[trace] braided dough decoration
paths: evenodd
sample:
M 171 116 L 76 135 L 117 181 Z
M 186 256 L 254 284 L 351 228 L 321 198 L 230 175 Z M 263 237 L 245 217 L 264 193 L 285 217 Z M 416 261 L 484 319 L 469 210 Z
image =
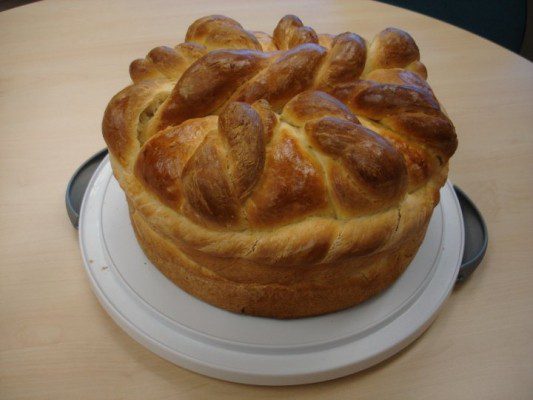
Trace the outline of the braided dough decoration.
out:
M 267 33 L 246 31 L 238 22 L 220 15 L 201 18 L 190 26 L 185 42 L 173 48 L 159 47 L 129 66 L 133 84 L 117 94 L 109 103 L 102 126 L 114 173 L 127 196 L 133 228 L 145 253 L 166 276 L 188 292 L 212 304 L 237 312 L 281 318 L 291 318 L 325 313 L 352 306 L 388 287 L 405 269 L 418 250 L 447 175 L 448 161 L 457 147 L 456 131 L 425 80 L 427 75 L 414 40 L 404 31 L 392 28 L 383 31 L 369 44 L 356 34 L 318 35 L 294 16 L 283 17 L 270 37 Z

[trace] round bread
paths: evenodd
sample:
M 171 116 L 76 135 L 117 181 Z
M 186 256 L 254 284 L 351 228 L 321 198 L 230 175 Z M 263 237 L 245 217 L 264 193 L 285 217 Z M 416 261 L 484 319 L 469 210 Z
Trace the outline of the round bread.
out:
M 413 38 L 399 29 L 387 28 L 369 44 L 356 34 L 320 35 L 293 16 L 285 16 L 271 35 L 245 30 L 238 22 L 223 16 L 208 16 L 195 21 L 187 31 L 186 42 L 173 48 L 159 47 L 129 66 L 133 84 L 115 95 L 104 112 L 103 129 L 114 173 L 126 195 L 131 219 L 138 241 L 148 258 L 175 284 L 206 302 L 234 312 L 278 318 L 296 318 L 336 311 L 364 301 L 392 284 L 406 268 L 418 250 L 447 175 L 448 161 L 458 147 L 455 130 L 426 81 L 426 71 Z

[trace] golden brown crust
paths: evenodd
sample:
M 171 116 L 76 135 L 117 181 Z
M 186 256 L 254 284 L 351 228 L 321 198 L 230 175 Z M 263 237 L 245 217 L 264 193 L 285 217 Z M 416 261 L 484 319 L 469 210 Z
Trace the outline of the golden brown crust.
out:
M 332 46 L 332 43 L 336 35 L 329 34 L 325 33 L 327 34 L 321 33 L 323 34 L 318 34 L 318 44 L 324 47 L 329 50 Z
M 355 123 L 359 123 L 357 118 L 346 105 L 337 99 L 321 91 L 305 91 L 296 96 L 283 107 L 282 119 L 292 125 L 300 127 L 305 125 L 305 123 L 311 120 L 327 116 L 335 117 Z
M 246 206 L 246 212 L 250 226 L 259 227 L 275 226 L 301 218 L 327 208 L 327 192 L 320 165 L 312 156 L 304 151 L 295 137 L 290 134 L 288 130 L 282 129 L 270 146 L 263 175 L 255 190 Z
M 323 47 L 313 44 L 304 44 L 282 53 L 259 74 L 248 82 L 240 87 L 228 101 L 241 101 L 251 103 L 261 99 L 267 100 L 274 110 L 278 111 L 292 98 L 299 93 L 311 87 L 317 69 L 326 52 Z
M 396 28 L 387 28 L 378 34 L 369 46 L 368 55 L 365 71 L 371 71 L 377 69 L 404 68 L 413 63 L 419 62 L 420 56 L 418 47 L 412 37 L 406 32 Z
M 258 31 L 254 31 L 252 32 L 260 44 L 263 52 L 271 52 L 279 50 L 275 44 L 273 40 L 272 36 L 264 32 Z
M 144 80 L 160 78 L 164 78 L 172 80 L 177 80 L 192 63 L 206 54 L 206 47 L 190 42 L 178 44 L 175 48 L 163 46 L 152 49 L 144 59 L 138 59 L 133 61 L 130 65 L 130 75 L 134 84 Z
M 226 156 L 228 164 L 228 174 L 232 182 L 236 196 L 241 200 L 248 197 L 253 187 L 258 180 L 262 173 L 265 161 L 265 143 L 263 123 L 259 114 L 253 107 L 245 103 L 234 102 L 229 104 L 221 114 L 218 121 L 218 129 L 221 137 L 226 145 Z M 207 165 L 204 167 L 208 168 L 211 166 Z
M 407 175 L 403 157 L 389 142 L 362 125 L 344 104 L 323 92 L 308 91 L 295 96 L 286 106 L 281 117 L 270 111 L 264 100 L 251 106 L 245 103 L 234 102 L 225 107 L 220 116 L 188 120 L 176 128 L 169 128 L 147 141 L 142 147 L 135 166 L 135 175 L 163 202 L 177 211 L 191 216 L 197 223 L 209 225 L 213 224 L 235 229 L 275 226 L 316 214 L 334 215 L 339 211 L 345 218 L 385 210 L 397 204 L 405 194 Z M 328 195 L 328 179 L 331 183 Z
M 349 82 L 353 82 L 359 78 L 364 70 L 366 58 L 366 46 L 364 40 L 359 36 L 353 33 L 348 32 L 335 36 L 329 45 L 327 57 L 321 68 L 321 73 L 317 74 L 317 80 L 314 86 L 319 89 L 328 91 Z
M 425 79 L 427 75 L 415 42 L 407 33 L 389 27 L 369 43 L 352 33 L 318 35 L 294 16 L 283 17 L 271 37 L 265 33 L 247 31 L 237 22 L 224 16 L 209 16 L 196 21 L 187 32 L 187 42 L 174 48 L 158 47 L 129 67 L 134 84 L 115 95 L 104 114 L 103 129 L 115 176 L 126 193 L 132 220 L 139 242 L 154 264 L 179 286 L 208 302 L 233 311 L 282 318 L 315 315 L 344 308 L 368 298 L 393 283 L 417 251 L 447 175 L 448 161 L 458 145 L 455 130 Z
M 259 42 L 252 32 L 247 31 L 236 21 L 227 17 L 219 15 L 210 15 L 197 20 L 189 27 L 185 38 L 186 42 L 192 42 L 202 44 L 209 50 L 222 48 L 235 49 L 244 49 L 263 50 Z
M 377 294 L 391 285 L 402 273 L 415 255 L 424 237 L 426 226 L 424 226 L 406 240 L 402 246 L 384 254 L 379 253 L 357 259 L 352 259 L 339 263 L 316 266 L 312 269 L 302 266 L 290 269 L 274 268 L 235 260 L 213 259 L 201 253 L 187 252 L 176 243 L 169 241 L 150 227 L 139 213 L 130 208 L 132 224 L 138 240 L 145 253 L 149 258 L 167 278 L 189 293 L 213 305 L 238 313 L 277 318 L 296 318 L 324 314 L 353 306 Z
M 114 96 L 108 105 L 104 114 L 102 125 L 103 135 L 111 153 L 114 154 L 123 165 L 132 164 L 135 156 L 139 149 L 139 143 L 138 139 L 140 131 L 142 131 L 142 114 L 154 100 L 161 96 L 167 95 L 173 87 L 166 81 L 150 80 L 145 82 L 129 86 Z
M 210 117 L 199 119 L 191 119 L 177 127 L 170 127 L 144 144 L 137 158 L 135 166 L 135 173 L 145 186 L 153 191 L 163 202 L 172 207 L 179 208 L 182 201 L 182 187 L 180 180 L 184 169 L 189 160 L 204 140 L 206 135 L 217 127 L 216 117 Z
M 184 169 L 182 179 L 185 196 L 187 200 L 186 211 L 188 207 L 199 216 L 199 222 L 210 223 L 220 226 L 231 226 L 237 224 L 240 220 L 239 203 L 231 181 L 225 172 L 230 161 L 222 153 L 220 138 L 209 134 L 204 140 L 190 159 Z
M 269 104 L 266 100 L 262 99 L 253 103 L 252 107 L 256 110 L 260 117 L 263 125 L 263 136 L 265 144 L 271 141 L 274 131 L 278 123 L 278 118 L 276 114 L 272 110 Z
M 188 119 L 208 115 L 223 105 L 226 100 L 245 82 L 258 73 L 269 60 L 264 53 L 241 50 L 212 51 L 191 66 L 182 76 L 165 102 L 160 108 L 152 120 L 148 129 L 155 133 L 169 126 L 177 125 Z
M 367 198 L 370 206 L 361 208 L 354 207 L 354 215 L 361 213 L 369 213 L 389 208 L 399 202 L 405 194 L 406 186 L 406 170 L 403 157 L 389 142 L 370 130 L 358 124 L 333 117 L 325 117 L 318 120 L 308 122 L 305 126 L 306 133 L 315 147 L 339 162 L 335 163 L 336 171 L 341 164 L 351 176 L 346 183 L 342 182 L 338 173 L 334 179 L 334 192 L 343 191 L 346 185 L 358 187 L 357 191 Z M 350 207 L 350 196 L 344 196 L 343 205 Z
M 305 26 L 299 18 L 293 15 L 287 15 L 281 19 L 275 29 L 273 35 L 273 42 L 279 50 L 289 50 L 302 44 L 311 43 L 318 43 L 318 37 L 315 31 L 311 27 Z

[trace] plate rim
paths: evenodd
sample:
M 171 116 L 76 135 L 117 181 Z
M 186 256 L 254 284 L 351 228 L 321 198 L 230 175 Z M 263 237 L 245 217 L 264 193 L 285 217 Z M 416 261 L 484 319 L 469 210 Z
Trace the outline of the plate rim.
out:
M 374 365 L 400 351 L 426 330 L 436 317 L 453 287 L 460 267 L 464 245 L 464 227 L 459 203 L 450 181 L 444 185 L 451 195 L 460 236 L 456 264 L 451 278 L 440 297 L 434 301 L 433 307 L 425 312 L 426 316 L 419 323 L 417 327 L 402 335 L 400 340 L 388 345 L 382 346 L 371 354 L 358 359 L 351 357 L 343 362 L 337 362 L 335 368 L 318 365 L 302 373 L 280 368 L 280 372 L 261 372 L 243 368 L 237 368 L 191 356 L 172 347 L 154 337 L 131 321 L 108 297 L 94 275 L 90 264 L 84 237 L 87 222 L 85 222 L 88 205 L 94 192 L 99 189 L 105 194 L 108 184 L 95 188 L 97 181 L 108 175 L 111 180 L 113 175 L 107 155 L 100 164 L 89 182 L 83 200 L 80 213 L 79 238 L 84 267 L 90 282 L 92 290 L 105 310 L 122 329 L 138 342 L 163 358 L 190 370 L 219 379 L 242 383 L 265 385 L 292 385 L 317 382 L 336 378 L 356 372 Z M 333 352 L 370 336 L 375 336 L 385 330 L 391 330 L 390 326 L 409 312 L 420 299 L 422 293 L 413 303 L 404 308 L 401 315 L 388 322 L 369 335 L 348 343 L 341 342 L 336 346 L 310 352 L 318 354 L 325 352 Z M 270 354 L 254 353 L 252 357 L 283 357 L 283 354 Z M 211 347 L 211 351 L 223 351 L 217 345 L 201 342 L 202 346 Z M 225 350 L 244 355 L 251 356 L 234 349 Z M 423 291 L 424 293 L 435 277 L 433 275 Z M 289 357 L 296 358 L 302 354 L 292 352 Z M 193 337 L 187 335 L 186 340 L 198 343 Z M 122 285 L 132 289 L 123 281 Z M 95 223 L 101 226 L 101 219 Z

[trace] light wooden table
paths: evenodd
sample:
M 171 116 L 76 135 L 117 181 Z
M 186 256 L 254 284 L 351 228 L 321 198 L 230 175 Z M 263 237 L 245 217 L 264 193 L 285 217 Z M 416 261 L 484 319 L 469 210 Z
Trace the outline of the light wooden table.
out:
M 533 395 L 533 64 L 506 50 L 455 27 L 413 13 L 377 3 L 346 1 L 230 1 L 168 1 L 147 2 L 45 1 L 0 13 L 0 398 L 5 399 L 126 399 L 183 398 L 188 399 L 379 398 L 392 399 L 421 398 L 532 399 Z M 238 19 L 245 27 L 271 31 L 282 14 L 295 13 L 320 32 L 354 31 L 368 38 L 386 26 L 398 26 L 412 33 L 419 44 L 433 87 L 455 123 L 459 137 L 459 149 L 452 160 L 451 179 L 473 198 L 486 217 L 491 237 L 485 261 L 467 283 L 455 290 L 435 323 L 419 340 L 395 357 L 367 371 L 326 383 L 290 388 L 253 387 L 219 381 L 188 372 L 152 354 L 123 333 L 104 312 L 91 292 L 81 262 L 76 232 L 71 226 L 64 210 L 64 188 L 74 169 L 104 145 L 99 129 L 103 110 L 111 96 L 128 83 L 128 63 L 158 45 L 180 43 L 189 24 L 198 17 L 218 12 Z

